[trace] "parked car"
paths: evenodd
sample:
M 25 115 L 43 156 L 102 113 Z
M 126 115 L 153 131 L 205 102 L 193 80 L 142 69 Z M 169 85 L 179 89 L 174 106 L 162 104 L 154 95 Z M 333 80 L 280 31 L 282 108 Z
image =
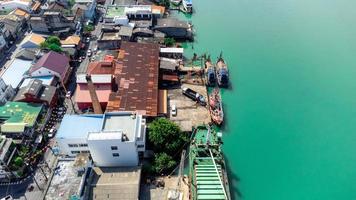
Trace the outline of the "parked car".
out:
M 91 49 L 90 48 L 87 52 L 87 56 L 90 57 L 91 57 L 92 53 Z
M 177 110 L 176 105 L 172 105 L 171 108 L 171 112 L 172 116 L 176 116 L 177 114 Z
M 68 91 L 66 94 L 66 98 L 70 98 L 71 96 L 71 91 Z
M 86 43 L 89 43 L 90 41 L 90 37 L 87 37 L 86 39 Z

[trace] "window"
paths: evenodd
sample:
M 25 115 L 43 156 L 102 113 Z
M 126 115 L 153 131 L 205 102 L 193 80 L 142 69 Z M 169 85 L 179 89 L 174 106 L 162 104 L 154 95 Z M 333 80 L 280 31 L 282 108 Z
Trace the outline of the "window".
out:
M 116 146 L 111 146 L 111 150 L 118 150 L 118 147 Z
M 81 151 L 81 153 L 91 153 L 88 151 Z
M 137 145 L 137 148 L 143 148 L 145 146 L 143 145 Z
M 87 147 L 89 145 L 87 144 L 79 144 L 80 147 Z
M 71 151 L 72 154 L 76 154 L 80 153 L 80 151 Z
M 113 157 L 119 157 L 119 153 L 112 153 Z
M 78 144 L 68 144 L 69 147 L 78 147 Z

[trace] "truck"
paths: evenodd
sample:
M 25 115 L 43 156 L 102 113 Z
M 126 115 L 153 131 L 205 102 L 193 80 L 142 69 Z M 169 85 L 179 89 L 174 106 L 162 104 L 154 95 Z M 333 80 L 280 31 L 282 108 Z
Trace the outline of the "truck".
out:
M 182 93 L 189 98 L 193 100 L 198 102 L 200 105 L 205 106 L 206 106 L 206 101 L 204 97 L 204 96 L 193 90 L 189 88 L 182 88 Z

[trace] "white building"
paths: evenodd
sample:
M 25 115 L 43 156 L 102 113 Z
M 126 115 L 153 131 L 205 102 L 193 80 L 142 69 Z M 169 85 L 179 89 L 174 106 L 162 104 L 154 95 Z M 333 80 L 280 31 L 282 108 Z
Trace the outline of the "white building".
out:
M 139 153 L 145 151 L 145 142 L 146 128 L 145 119 L 140 115 L 136 115 L 130 112 L 117 112 L 113 113 L 106 113 L 102 115 L 65 115 L 59 129 L 56 138 L 62 155 L 74 156 L 79 153 L 90 153 L 96 166 L 102 167 L 123 166 L 134 166 L 138 165 L 139 159 Z

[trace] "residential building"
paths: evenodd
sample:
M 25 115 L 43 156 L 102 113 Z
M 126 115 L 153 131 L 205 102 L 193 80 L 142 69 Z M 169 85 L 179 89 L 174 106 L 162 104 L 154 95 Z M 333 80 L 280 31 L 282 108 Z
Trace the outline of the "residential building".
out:
M 118 32 L 102 32 L 101 35 L 97 41 L 97 47 L 100 49 L 117 49 L 120 47 L 121 41 L 121 37 L 120 37 Z
M 163 6 L 151 5 L 152 13 L 153 17 L 157 19 L 158 18 L 162 18 L 164 16 L 165 12 L 165 7 Z
M 0 77 L 0 105 L 2 105 L 6 103 L 6 102 L 10 100 L 14 97 L 16 93 L 14 89 L 13 89 L 11 85 L 9 85 L 5 84 L 4 80 Z
M 113 58 L 111 61 L 109 55 L 106 55 L 103 61 L 98 61 L 89 63 L 88 68 L 86 74 L 77 74 L 77 88 L 75 96 L 75 100 L 77 104 L 80 109 L 86 109 L 92 107 L 92 102 L 87 83 L 86 75 L 90 75 L 96 91 L 98 98 L 103 110 L 105 110 L 111 91 L 112 93 L 112 88 L 114 65 Z
M 79 36 L 75 35 L 72 35 L 68 37 L 64 40 L 61 40 L 61 47 L 63 51 L 64 52 L 68 55 L 69 55 L 71 59 L 75 58 L 78 53 L 78 51 L 80 48 L 80 44 L 81 44 L 80 40 L 81 40 Z
M 89 197 L 84 199 L 88 199 L 95 200 L 93 199 L 101 200 L 105 199 L 136 200 L 140 199 L 139 196 L 141 176 L 141 166 L 137 167 L 94 167 L 92 173 L 93 171 L 93 177 L 92 182 L 89 183 L 90 187 Z
M 124 6 L 120 5 L 115 5 L 117 6 L 108 6 L 106 14 L 104 19 L 106 24 L 107 23 L 114 23 L 118 25 L 128 25 L 129 21 L 132 20 L 151 20 L 152 18 L 152 9 L 150 5 L 128 5 Z
M 30 48 L 39 48 L 41 43 L 43 43 L 45 40 L 46 39 L 42 36 L 38 34 L 32 33 L 28 35 L 23 39 L 23 40 L 20 45 L 20 47 L 25 49 Z
M 0 76 L 4 81 L 7 85 L 11 85 L 13 89 L 18 89 L 22 82 L 24 78 L 24 76 L 32 66 L 32 61 L 15 58 L 16 59 L 13 59 L 8 67 L 2 70 L 2 74 Z
M 25 87 L 21 87 L 13 100 L 14 101 L 33 103 L 41 103 L 45 105 L 50 107 L 54 107 L 56 105 L 57 101 L 57 88 L 53 86 L 43 84 L 41 80 L 35 79 L 33 79 L 29 81 L 29 82 Z
M 59 146 L 61 154 L 70 156 L 74 156 L 79 153 L 89 151 L 93 160 L 95 165 L 101 167 L 130 166 L 137 166 L 139 162 L 139 154 L 142 154 L 145 150 L 146 124 L 145 120 L 142 115 L 137 115 L 131 112 L 115 112 L 113 113 L 106 113 L 102 115 L 65 115 L 59 128 L 56 137 L 57 142 Z
M 10 12 L 18 8 L 20 8 L 29 12 L 30 10 L 31 12 L 32 2 L 31 0 L 3 0 L 1 1 L 0 2 L 0 11 L 6 11 Z
M 117 62 L 115 66 L 115 72 L 114 74 L 117 91 L 113 92 L 110 96 L 106 112 L 121 111 L 134 111 L 145 116 L 157 116 L 158 102 L 158 84 L 159 62 L 159 44 L 148 44 L 128 42 L 122 42 Z
M 15 57 L 22 60 L 32 61 L 36 58 L 37 58 L 40 51 L 40 49 L 34 48 L 21 48 L 23 49 L 19 49 L 19 50 Z
M 0 107 L 0 121 L 1 125 L 0 129 L 1 135 L 5 135 L 9 138 L 20 138 L 24 136 L 32 137 L 38 119 L 41 114 L 43 106 L 40 104 L 36 104 L 20 102 L 7 102 L 6 104 Z
M 97 95 L 103 111 L 104 110 L 105 110 L 108 102 L 109 100 L 110 93 L 112 92 L 112 85 L 113 75 L 111 74 L 91 74 L 91 78 L 94 85 L 95 91 Z M 87 81 L 86 78 L 86 74 L 81 74 L 77 75 L 77 86 L 75 94 L 75 101 L 77 104 L 79 109 L 82 110 L 93 108 L 92 101 L 88 87 Z
M 95 16 L 96 8 L 97 3 L 96 0 L 75 0 L 75 3 L 71 9 L 76 16 L 80 16 L 81 17 L 81 21 L 93 20 Z
M 122 41 L 130 41 L 132 37 L 133 29 L 132 27 L 126 26 L 121 26 L 118 35 L 119 33 L 119 37 L 120 36 Z
M 16 152 L 16 146 L 13 142 L 13 139 L 11 138 L 7 138 L 4 136 L 0 136 L 0 179 L 7 178 L 6 176 L 9 175 L 8 168 L 6 167 L 10 164 L 11 160 Z
M 75 30 L 75 26 L 74 17 L 65 17 L 61 12 L 55 11 L 46 11 L 41 15 L 31 15 L 29 22 L 31 29 L 33 32 L 44 33 L 48 33 L 60 35 L 68 35 L 71 31 Z
M 2 24 L 4 25 L 0 25 L 0 27 L 3 26 L 8 31 L 9 35 L 10 36 L 6 36 L 6 40 L 7 40 L 9 44 L 11 41 L 13 42 L 17 39 L 22 37 L 23 33 L 23 28 L 24 28 L 26 23 L 26 19 L 24 17 L 20 17 L 16 15 L 12 15 L 8 14 L 10 15 L 0 15 L 0 24 Z
M 28 20 L 30 16 L 29 12 L 28 11 L 21 8 L 18 8 L 14 10 L 9 14 L 11 15 L 15 15 L 19 17 L 24 18 L 26 20 Z
M 157 23 L 155 27 L 152 29 L 165 33 L 167 37 L 171 37 L 179 39 L 192 39 L 192 34 L 191 27 L 188 22 L 181 21 L 175 18 L 164 18 L 160 19 L 157 19 Z
M 69 77 L 70 73 L 70 71 L 69 58 L 65 55 L 53 51 L 49 51 L 51 52 L 47 53 L 40 58 L 34 66 L 29 70 L 29 74 L 32 78 L 33 77 L 52 76 L 53 75 L 57 77 L 62 83 L 66 83 Z

